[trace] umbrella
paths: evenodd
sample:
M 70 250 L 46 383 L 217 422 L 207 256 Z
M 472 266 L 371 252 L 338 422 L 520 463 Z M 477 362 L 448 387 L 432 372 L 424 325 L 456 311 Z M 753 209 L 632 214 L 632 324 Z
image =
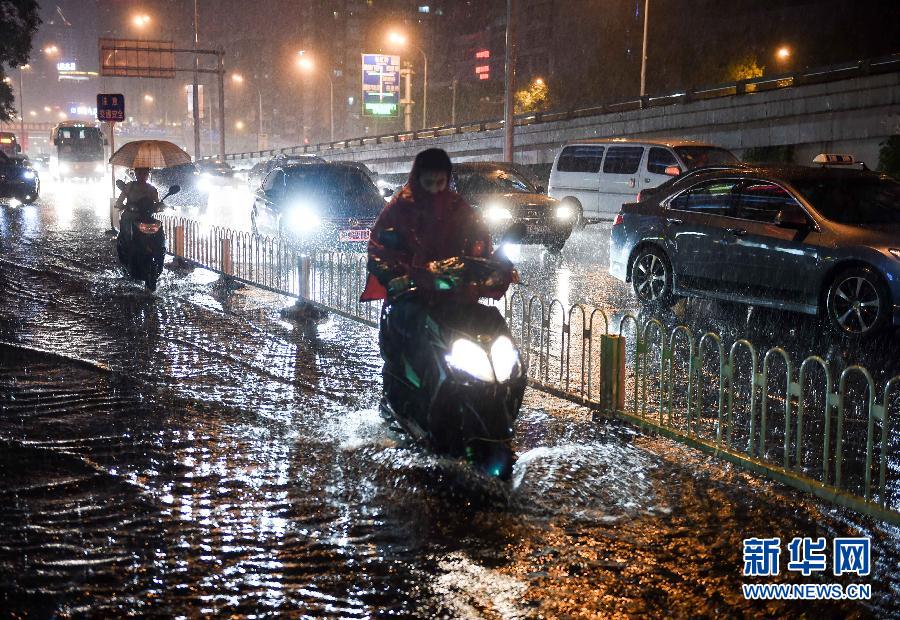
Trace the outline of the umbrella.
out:
M 110 164 L 125 166 L 131 168 L 163 168 L 192 162 L 189 154 L 171 142 L 158 140 L 139 140 L 125 144 L 112 155 L 109 160 Z

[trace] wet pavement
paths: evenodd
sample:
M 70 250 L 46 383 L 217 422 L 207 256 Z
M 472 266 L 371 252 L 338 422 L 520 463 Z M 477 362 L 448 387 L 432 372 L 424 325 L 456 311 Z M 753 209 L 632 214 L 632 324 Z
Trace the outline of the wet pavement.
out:
M 667 440 L 654 437 L 531 390 L 516 425 L 518 462 L 510 486 L 482 479 L 455 462 L 423 454 L 383 422 L 377 411 L 381 372 L 374 330 L 338 318 L 307 328 L 284 322 L 278 312 L 291 300 L 247 287 L 229 294 L 207 271 L 165 272 L 154 296 L 122 277 L 115 262 L 105 200 L 80 186 L 58 191 L 32 207 L 0 207 L 0 611 L 12 615 L 109 617 L 115 615 L 284 615 L 298 617 L 596 618 L 601 617 L 887 617 L 900 614 L 900 532 L 753 477 Z M 872 535 L 874 570 L 866 579 L 785 573 L 773 580 L 741 578 L 743 538 Z M 558 265 L 533 252 L 522 257 L 523 275 L 573 299 L 626 309 L 634 301 L 599 267 L 605 251 L 602 230 L 577 236 Z M 740 591 L 743 582 L 833 583 L 872 583 L 873 599 L 867 602 L 747 602 Z

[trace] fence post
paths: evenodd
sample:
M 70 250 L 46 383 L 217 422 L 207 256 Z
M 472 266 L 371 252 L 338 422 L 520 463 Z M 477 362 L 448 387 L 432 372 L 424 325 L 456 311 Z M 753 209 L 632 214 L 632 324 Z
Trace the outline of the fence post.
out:
M 234 276 L 233 265 L 233 259 L 232 254 L 231 239 L 227 237 L 220 239 L 221 261 L 221 268 L 223 275 L 227 278 Z
M 602 334 L 600 338 L 601 354 L 600 402 L 605 411 L 624 411 L 625 381 L 625 338 L 619 335 Z
M 175 257 L 176 266 L 182 267 L 186 264 L 185 243 L 185 230 L 184 225 L 180 224 L 175 226 L 174 231 L 174 251 L 173 253 Z
M 306 255 L 301 255 L 297 257 L 298 280 L 298 295 L 301 300 L 310 300 L 311 263 L 310 256 Z

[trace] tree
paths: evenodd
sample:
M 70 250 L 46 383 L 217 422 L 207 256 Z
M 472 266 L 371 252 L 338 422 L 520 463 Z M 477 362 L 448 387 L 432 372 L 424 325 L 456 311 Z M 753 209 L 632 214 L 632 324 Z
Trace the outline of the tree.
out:
M 545 111 L 549 109 L 550 103 L 548 88 L 544 80 L 539 78 L 532 81 L 526 89 L 519 90 L 515 94 L 515 113 L 519 114 Z
M 883 172 L 897 179 L 900 179 L 900 135 L 893 135 L 886 140 L 880 143 L 878 166 L 878 170 Z
M 27 64 L 31 51 L 33 38 L 41 21 L 38 12 L 37 0 L 0 0 L 0 121 L 10 121 L 16 113 L 15 99 L 11 86 L 7 81 L 6 67 L 14 68 Z
M 728 66 L 727 70 L 726 81 L 738 81 L 762 77 L 766 66 L 760 66 L 755 56 L 749 56 L 735 62 Z

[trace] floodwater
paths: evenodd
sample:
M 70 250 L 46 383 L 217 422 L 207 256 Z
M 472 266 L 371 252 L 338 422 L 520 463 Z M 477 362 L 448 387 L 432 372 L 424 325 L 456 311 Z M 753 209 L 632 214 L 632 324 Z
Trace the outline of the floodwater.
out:
M 226 615 L 316 617 L 583 618 L 614 617 L 884 617 L 900 614 L 899 530 L 814 501 L 663 439 L 651 437 L 557 399 L 530 390 L 516 427 L 518 460 L 511 485 L 481 479 L 456 462 L 425 455 L 382 421 L 377 410 L 381 378 L 375 331 L 336 317 L 311 327 L 286 323 L 278 314 L 291 300 L 249 288 L 229 292 L 206 271 L 165 271 L 155 296 L 122 277 L 115 262 L 105 200 L 94 187 L 77 186 L 52 192 L 38 205 L 0 208 L 0 612 L 12 616 Z M 775 580 L 742 578 L 742 539 L 751 537 L 840 536 L 872 536 L 873 574 L 862 579 L 782 572 Z M 747 602 L 740 591 L 742 582 L 871 583 L 874 597 L 866 602 Z M 529 256 L 522 272 L 560 271 Z M 595 240 L 586 235 L 580 251 L 589 257 Z

